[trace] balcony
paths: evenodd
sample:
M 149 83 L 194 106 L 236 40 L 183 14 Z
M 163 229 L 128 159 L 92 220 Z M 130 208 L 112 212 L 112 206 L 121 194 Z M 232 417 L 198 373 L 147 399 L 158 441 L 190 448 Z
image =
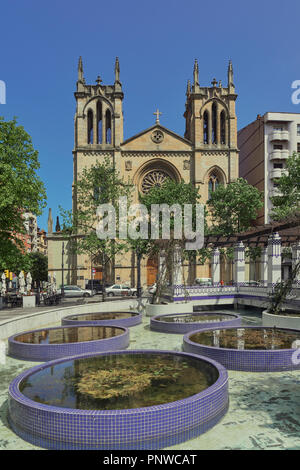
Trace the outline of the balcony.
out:
M 289 140 L 289 131 L 284 130 L 282 131 L 278 130 L 274 130 L 270 135 L 270 141 L 276 141 L 274 140 L 284 141 Z
M 270 160 L 284 160 L 288 158 L 289 156 L 289 151 L 285 149 L 284 150 L 276 149 L 278 150 L 274 150 L 269 154 L 270 156 Z
M 278 188 L 276 187 L 272 187 L 274 188 L 270 188 L 269 193 L 269 197 L 281 196 L 282 194 Z
M 280 168 L 275 168 L 270 171 L 270 178 L 273 179 L 280 178 L 283 174 L 287 174 L 287 170 Z

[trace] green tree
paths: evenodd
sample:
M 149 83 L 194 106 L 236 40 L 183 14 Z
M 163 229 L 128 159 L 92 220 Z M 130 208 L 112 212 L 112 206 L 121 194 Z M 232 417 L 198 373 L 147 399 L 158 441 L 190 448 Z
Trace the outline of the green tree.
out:
M 210 211 L 212 222 L 210 229 L 211 233 L 228 235 L 249 229 L 253 221 L 256 219 L 258 210 L 263 207 L 262 194 L 259 190 L 251 185 L 243 178 L 239 178 L 226 186 L 222 185 L 218 186 L 215 191 L 210 194 L 210 199 L 206 202 Z
M 273 205 L 273 209 L 271 213 L 272 220 L 282 220 L 286 218 L 300 213 L 300 153 L 293 153 L 293 155 L 288 158 L 286 162 L 286 173 L 276 180 L 278 190 L 281 195 L 270 197 L 271 201 Z
M 132 186 L 121 178 L 115 169 L 111 160 L 107 158 L 102 163 L 97 162 L 92 167 L 83 169 L 80 178 L 75 182 L 73 190 L 76 202 L 76 206 L 73 211 L 66 211 L 61 208 L 61 212 L 63 219 L 63 231 L 69 235 L 76 235 L 76 241 L 73 245 L 73 250 L 78 254 L 84 254 L 89 255 L 93 263 L 102 264 L 102 300 L 105 301 L 105 294 L 106 272 L 116 255 L 128 250 L 127 240 L 117 238 L 118 231 L 119 211 L 119 197 L 126 197 L 129 205 L 131 197 Z M 116 216 L 116 237 L 100 239 L 96 230 L 99 223 L 104 222 L 105 216 L 97 217 L 97 208 L 103 204 L 110 204 L 114 207 Z
M 157 285 L 156 291 L 153 297 L 153 303 L 158 303 L 162 294 L 163 289 L 170 278 L 173 267 L 173 255 L 175 247 L 180 247 L 182 261 L 192 259 L 196 252 L 189 250 L 185 250 L 185 242 L 187 241 L 184 236 L 184 204 L 191 204 L 193 208 L 193 230 L 195 230 L 196 212 L 196 204 L 199 204 L 200 196 L 198 190 L 191 183 L 178 182 L 168 179 L 160 186 L 154 186 L 145 194 L 140 196 L 140 202 L 145 205 L 149 214 L 151 213 L 151 207 L 155 204 L 160 205 L 165 204 L 170 208 L 175 204 L 180 207 L 182 215 L 182 238 L 177 240 L 175 231 L 177 218 L 176 212 L 170 212 L 170 239 L 164 239 L 162 229 L 162 219 L 161 215 L 155 222 L 158 228 L 159 234 L 159 239 L 151 239 L 149 233 L 149 243 L 147 246 L 148 254 L 156 255 L 160 252 L 164 251 L 165 261 L 165 267 L 158 273 L 156 286 Z
M 47 281 L 48 279 L 48 257 L 42 253 L 38 252 L 32 252 L 27 254 L 29 266 L 28 269 L 30 271 L 32 278 L 32 280 L 37 282 L 38 284 L 43 281 Z
M 31 138 L 22 126 L 18 126 L 16 120 L 8 121 L 4 121 L 4 117 L 0 117 L 0 261 L 1 267 L 17 271 L 24 268 L 25 259 L 20 252 L 23 247 L 21 240 L 16 237 L 16 234 L 25 233 L 24 221 L 22 215 L 25 212 L 31 212 L 39 216 L 45 206 L 46 196 L 44 185 L 39 178 L 36 173 L 40 166 L 38 159 L 38 153 L 33 147 Z

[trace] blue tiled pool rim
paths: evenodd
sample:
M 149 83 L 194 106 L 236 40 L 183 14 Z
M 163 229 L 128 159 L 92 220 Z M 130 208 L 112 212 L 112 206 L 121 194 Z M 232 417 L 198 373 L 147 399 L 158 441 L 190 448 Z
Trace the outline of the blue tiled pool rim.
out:
M 190 340 L 190 336 L 207 331 L 217 330 L 217 328 L 207 328 L 195 331 L 191 331 L 184 335 L 183 340 L 183 351 L 207 357 L 216 361 L 223 365 L 227 370 L 235 370 L 249 372 L 276 372 L 288 370 L 296 370 L 300 369 L 300 364 L 294 364 L 292 360 L 292 355 L 298 350 L 292 349 L 248 350 L 242 350 L 203 345 Z M 272 327 L 258 326 L 243 326 L 235 328 L 252 329 L 272 330 Z M 296 332 L 300 334 L 299 330 L 283 328 L 277 328 L 289 332 Z M 231 327 L 223 327 L 222 330 L 231 329 Z
M 70 343 L 44 344 L 23 343 L 15 340 L 17 336 L 48 330 L 89 327 L 86 325 L 80 325 L 76 326 L 72 325 L 66 326 L 47 328 L 42 328 L 34 330 L 25 331 L 15 334 L 8 338 L 8 355 L 17 359 L 33 361 L 43 362 L 75 355 L 75 354 L 103 352 L 114 350 L 122 350 L 128 347 L 129 343 L 129 331 L 127 328 L 114 325 L 100 325 L 106 327 L 117 328 L 124 331 L 120 335 L 103 339 Z
M 22 373 L 11 382 L 9 389 L 9 423 L 13 430 L 22 438 L 37 446 L 52 449 L 68 449 L 72 450 L 81 449 L 158 449 L 174 445 L 193 438 L 205 432 L 217 423 L 224 415 L 228 408 L 228 375 L 225 367 L 210 359 L 189 353 L 159 350 L 127 350 L 93 354 L 82 354 L 49 362 L 35 367 Z M 196 395 L 177 401 L 161 405 L 125 410 L 80 410 L 63 408 L 46 405 L 32 401 L 23 395 L 19 389 L 21 381 L 32 374 L 44 368 L 54 366 L 71 359 L 77 359 L 110 354 L 140 354 L 140 353 L 163 354 L 171 354 L 176 356 L 187 357 L 207 362 L 214 366 L 218 372 L 218 377 L 214 384 Z
M 157 315 L 150 319 L 150 326 L 151 330 L 168 333 L 182 334 L 187 333 L 194 330 L 206 329 L 211 327 L 215 329 L 221 329 L 229 325 L 232 327 L 237 327 L 241 326 L 241 318 L 238 314 L 216 311 L 198 311 L 200 312 L 181 313 L 171 314 Z M 192 322 L 188 323 L 174 322 L 164 322 L 157 319 L 171 316 L 178 317 L 186 315 L 205 315 L 209 316 L 218 315 L 228 316 L 228 320 L 208 322 Z M 229 317 L 235 317 L 231 319 Z

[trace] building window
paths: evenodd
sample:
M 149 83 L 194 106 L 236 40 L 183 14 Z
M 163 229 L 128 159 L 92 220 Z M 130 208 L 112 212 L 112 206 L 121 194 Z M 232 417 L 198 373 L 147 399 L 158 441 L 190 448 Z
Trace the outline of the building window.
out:
M 273 165 L 274 169 L 278 168 L 282 169 L 283 167 L 283 163 L 274 163 L 274 167 Z
M 226 142 L 225 118 L 225 114 L 224 110 L 223 110 L 220 115 L 220 132 L 221 144 L 225 144 Z
M 282 150 L 283 149 L 283 145 L 281 144 L 274 144 L 273 148 L 275 149 L 273 150 Z
M 90 109 L 88 112 L 87 118 L 88 126 L 88 144 L 92 144 L 93 142 L 93 113 Z
M 274 125 L 273 130 L 278 131 L 283 131 L 283 128 L 281 127 L 275 126 Z
M 206 111 L 204 112 L 203 121 L 203 140 L 204 144 L 208 144 L 208 138 L 209 134 L 208 125 L 208 112 Z
M 102 143 L 102 106 L 100 101 L 98 101 L 97 104 L 97 143 L 100 144 Z
M 300 124 L 297 124 L 297 134 L 299 137 L 300 133 Z
M 210 199 L 211 195 L 217 188 L 219 184 L 220 183 L 218 177 L 217 178 L 216 174 L 212 173 L 209 178 L 208 187 L 208 199 Z
M 109 110 L 107 110 L 106 113 L 105 118 L 106 116 L 105 122 L 106 120 L 106 142 L 107 144 L 111 144 L 111 114 Z
M 298 141 L 297 146 L 297 152 L 300 153 L 300 144 Z
M 215 103 L 213 103 L 212 108 L 212 138 L 211 140 L 213 144 L 216 144 L 217 142 L 217 107 Z

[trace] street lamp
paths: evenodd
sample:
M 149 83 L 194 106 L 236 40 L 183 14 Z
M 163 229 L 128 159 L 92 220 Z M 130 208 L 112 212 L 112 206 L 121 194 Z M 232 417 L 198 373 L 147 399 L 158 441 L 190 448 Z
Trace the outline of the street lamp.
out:
M 139 248 L 137 248 L 137 298 L 140 298 L 141 296 L 141 261 L 142 255 Z

